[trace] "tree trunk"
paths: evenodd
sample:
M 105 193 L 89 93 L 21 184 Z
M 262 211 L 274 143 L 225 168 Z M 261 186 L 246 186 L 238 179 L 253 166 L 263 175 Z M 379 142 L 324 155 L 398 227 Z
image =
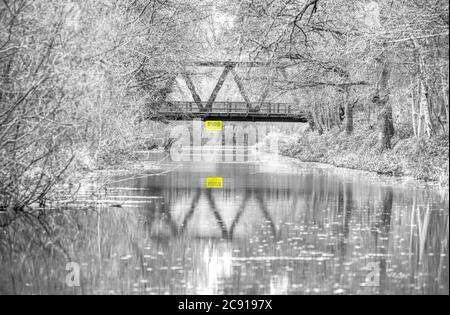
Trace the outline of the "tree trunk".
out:
M 427 84 L 425 84 L 427 83 L 422 81 L 422 99 L 421 103 L 423 110 L 422 112 L 425 126 L 425 130 L 428 137 L 431 137 L 434 133 L 434 127 L 432 123 L 431 116 L 432 105 L 429 92 L 429 88 Z
M 418 89 L 417 103 L 418 113 L 418 118 L 417 135 L 419 138 L 422 137 L 424 128 L 423 129 L 424 121 L 423 107 L 422 104 L 423 103 L 422 96 L 422 85 L 419 79 L 417 83 Z
M 379 147 L 380 151 L 384 151 L 384 150 L 392 148 L 392 138 L 395 132 L 393 122 L 392 108 L 389 104 L 382 109 L 382 110 L 379 116 Z
M 349 135 L 353 133 L 354 129 L 353 110 L 353 107 L 351 103 L 350 105 L 350 99 L 349 95 L 350 93 L 348 87 L 345 92 L 346 97 L 345 104 L 345 129 L 346 131 Z
M 416 57 L 416 61 L 418 64 L 418 69 L 420 81 L 421 91 L 419 97 L 421 108 L 421 112 L 426 133 L 428 137 L 434 134 L 435 130 L 432 119 L 433 104 L 431 98 L 430 91 L 430 87 L 427 80 L 426 67 L 425 58 L 423 52 L 424 48 L 420 44 L 414 37 L 412 40 L 415 50 Z
M 317 104 L 314 109 L 312 111 L 313 118 L 314 122 L 314 124 L 319 134 L 322 135 L 324 133 L 324 129 L 322 124 L 317 114 L 316 109 Z
M 415 138 L 416 137 L 418 137 L 418 114 L 416 109 L 417 99 L 417 95 L 416 88 L 413 84 L 412 91 L 412 96 L 411 109 L 412 121 L 412 125 Z
M 442 111 L 441 115 L 446 118 L 445 119 L 445 128 L 444 133 L 448 134 L 450 129 L 449 109 L 448 88 L 448 80 L 447 83 L 445 79 L 446 73 L 446 69 L 445 71 L 443 67 L 442 72 L 442 101 L 443 99 L 442 107 Z
M 391 64 L 386 56 L 387 52 L 384 53 L 378 61 L 382 67 L 382 71 L 378 86 L 376 95 L 374 97 L 373 101 L 380 111 L 378 118 L 379 144 L 379 150 L 383 151 L 387 149 L 391 149 L 392 145 L 392 138 L 395 132 L 394 127 L 393 120 L 392 107 L 390 103 L 390 95 L 389 84 L 391 73 Z

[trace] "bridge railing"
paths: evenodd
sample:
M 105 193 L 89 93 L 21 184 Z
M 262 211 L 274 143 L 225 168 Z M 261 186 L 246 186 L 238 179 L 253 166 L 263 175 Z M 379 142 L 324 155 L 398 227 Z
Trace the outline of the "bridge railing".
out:
M 168 102 L 159 108 L 160 113 L 204 113 L 227 114 L 245 114 L 288 115 L 300 113 L 293 104 L 283 103 L 252 103 L 248 104 L 244 102 L 215 102 L 211 108 L 207 108 L 207 103 L 202 103 L 203 110 L 200 110 L 196 102 Z

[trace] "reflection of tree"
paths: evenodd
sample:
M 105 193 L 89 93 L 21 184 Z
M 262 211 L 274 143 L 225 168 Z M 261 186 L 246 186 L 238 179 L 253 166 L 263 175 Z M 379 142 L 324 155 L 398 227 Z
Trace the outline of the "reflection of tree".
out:
M 440 251 L 440 257 L 438 271 L 437 276 L 438 282 L 439 287 L 443 284 L 444 278 L 443 273 L 447 272 L 448 274 L 448 257 L 449 251 L 448 245 L 449 231 L 449 218 L 447 215 L 445 226 L 444 230 L 443 228 L 440 234 L 441 234 L 439 238 L 441 247 L 439 253 Z M 444 267 L 445 264 L 445 260 L 447 260 L 447 267 Z M 447 273 L 447 282 L 448 280 L 448 275 Z M 444 268 L 447 268 L 445 272 Z
M 351 183 L 339 184 L 338 192 L 337 211 L 338 213 L 343 219 L 342 223 L 339 227 L 339 236 L 338 251 L 340 260 L 339 269 L 339 276 L 342 277 L 345 267 L 344 263 L 347 256 L 347 246 L 349 239 L 350 229 L 350 225 L 352 213 L 353 203 L 353 188 Z
M 173 237 L 179 234 L 177 225 L 173 219 L 171 213 L 170 209 L 170 205 L 166 205 L 165 203 L 161 202 L 156 202 L 151 204 L 149 211 L 145 211 L 145 219 L 146 219 L 144 224 L 148 230 L 150 238 L 157 238 L 161 241 L 164 239 L 167 243 L 170 237 L 171 236 L 164 236 L 160 233 L 158 231 L 154 231 L 154 224 L 161 223 L 169 227 L 170 233 Z
M 32 289 L 47 292 L 51 290 L 61 293 L 63 289 L 63 283 L 54 283 L 54 273 L 65 271 L 66 262 L 72 261 L 73 256 L 68 245 L 76 243 L 75 235 L 80 232 L 80 227 L 77 223 L 72 212 L 62 210 L 60 211 L 48 211 L 44 214 L 40 211 L 33 212 L 11 213 L 2 215 L 2 226 L 0 230 L 0 294 L 29 294 Z M 27 283 L 34 283 L 34 288 L 27 287 Z M 56 266 L 62 266 L 59 270 Z
M 352 213 L 353 199 L 353 188 L 351 183 L 347 183 L 344 185 L 339 185 L 338 210 L 338 214 L 343 217 L 343 221 L 339 231 L 340 237 L 340 243 L 339 247 L 340 255 L 343 259 L 346 255 L 347 250 L 347 246 L 350 230 L 350 225 Z
M 393 203 L 393 187 L 388 187 L 383 195 L 382 212 L 380 218 L 378 231 L 379 235 L 376 240 L 381 240 L 381 243 L 379 247 L 380 255 L 380 294 L 384 294 L 387 286 L 387 257 L 389 249 L 389 244 L 391 224 L 392 211 Z
M 448 281 L 445 285 L 443 281 L 448 278 L 448 251 L 449 221 L 448 212 L 432 211 L 433 206 L 428 195 L 422 200 L 419 194 L 414 196 L 411 218 L 410 243 L 410 265 L 414 272 L 412 279 L 416 288 L 431 290 L 429 283 L 433 284 L 432 288 L 434 293 L 439 292 L 440 287 L 444 285 L 448 286 Z
M 344 221 L 343 232 L 344 236 L 348 241 L 350 229 L 350 225 L 352 213 L 353 203 L 353 189 L 352 184 L 346 182 L 345 187 L 344 210 L 345 211 L 344 216 Z

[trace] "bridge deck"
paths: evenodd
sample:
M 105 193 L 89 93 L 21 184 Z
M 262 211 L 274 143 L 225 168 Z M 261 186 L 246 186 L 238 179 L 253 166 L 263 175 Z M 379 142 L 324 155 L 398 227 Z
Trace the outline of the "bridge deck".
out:
M 265 103 L 261 104 L 240 102 L 215 102 L 211 108 L 207 108 L 206 103 L 201 105 L 204 108 L 199 108 L 198 104 L 194 102 L 171 102 L 164 105 L 158 109 L 158 114 L 170 120 L 183 120 L 194 119 L 211 120 L 234 121 L 256 121 L 279 122 L 307 122 L 307 113 L 297 109 L 291 104 L 283 103 Z

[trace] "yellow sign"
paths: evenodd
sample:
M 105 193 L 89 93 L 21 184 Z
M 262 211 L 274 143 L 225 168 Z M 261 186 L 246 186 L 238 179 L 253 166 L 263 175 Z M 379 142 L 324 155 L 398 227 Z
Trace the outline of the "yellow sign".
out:
M 223 179 L 222 177 L 218 177 L 212 178 L 214 177 L 208 177 L 206 180 L 206 188 L 209 189 L 223 189 Z
M 221 121 L 206 121 L 206 130 L 211 131 L 222 131 L 223 129 L 223 122 Z

